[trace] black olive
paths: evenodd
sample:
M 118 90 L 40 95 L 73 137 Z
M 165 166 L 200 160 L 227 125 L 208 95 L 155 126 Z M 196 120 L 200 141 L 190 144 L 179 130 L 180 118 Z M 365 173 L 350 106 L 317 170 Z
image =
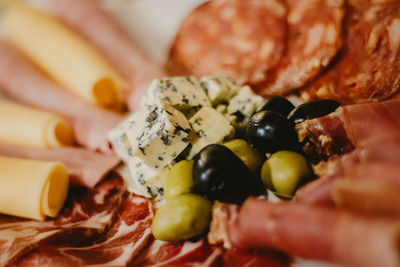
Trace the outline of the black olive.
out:
M 297 124 L 309 119 L 312 119 L 324 116 L 336 110 L 340 105 L 337 101 L 331 100 L 318 100 L 302 104 L 293 109 L 288 116 L 288 119 L 294 123 Z
M 193 176 L 195 186 L 194 191 L 197 193 L 205 195 L 210 199 L 215 200 L 219 200 L 224 202 L 241 204 L 249 195 L 256 195 L 260 193 L 261 183 L 251 172 L 248 168 L 231 150 L 224 146 L 216 144 L 212 144 L 205 147 L 194 157 Z
M 252 115 L 249 121 L 247 129 L 247 137 L 249 142 L 253 147 L 256 150 L 264 154 L 274 153 L 279 150 L 289 150 L 298 151 L 299 149 L 297 135 L 294 129 L 293 124 L 282 115 L 273 111 L 262 111 Z
M 261 111 L 268 110 L 277 112 L 281 114 L 286 117 L 288 116 L 288 115 L 295 107 L 291 102 L 286 99 L 282 97 L 274 97 L 270 99 L 269 99 L 267 103 L 258 111 Z

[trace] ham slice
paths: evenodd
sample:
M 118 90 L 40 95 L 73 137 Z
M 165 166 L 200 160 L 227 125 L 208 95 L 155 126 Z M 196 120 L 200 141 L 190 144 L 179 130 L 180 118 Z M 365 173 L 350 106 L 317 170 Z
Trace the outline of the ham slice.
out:
M 139 103 L 141 98 L 144 94 L 152 79 L 157 78 L 161 78 L 165 76 L 162 69 L 154 63 L 145 55 L 140 50 L 134 42 L 118 23 L 93 0 L 54 0 L 49 2 L 53 11 L 71 27 L 80 33 L 98 48 L 107 58 L 130 82 L 132 89 L 128 94 L 127 104 L 131 110 L 135 110 L 139 108 Z
M 123 116 L 115 113 L 92 106 L 90 106 L 61 88 L 51 81 L 32 65 L 10 45 L 0 40 L 0 91 L 9 96 L 25 104 L 57 113 L 68 119 L 71 123 L 75 132 L 75 138 L 78 143 L 92 150 L 111 151 L 107 139 L 108 131 L 117 125 L 123 118 Z
M 44 221 L 34 221 L 5 216 L 0 216 L 0 265 L 5 266 L 12 265 L 18 262 L 26 256 L 31 251 L 46 244 L 72 245 L 81 246 L 98 238 L 115 219 L 118 209 L 122 202 L 125 192 L 122 180 L 118 177 L 111 177 L 105 181 L 93 190 L 89 190 L 81 188 L 73 188 L 70 192 L 69 197 L 61 213 L 56 219 Z
M 46 149 L 29 147 L 25 147 L 0 143 L 0 155 L 10 157 L 41 160 L 61 161 L 65 164 L 72 184 L 92 188 L 102 180 L 115 166 L 119 164 L 120 160 L 118 157 L 112 154 L 103 154 L 76 147 L 64 147 L 53 149 Z
M 375 266 L 394 267 L 400 265 L 399 240 L 400 224 L 397 220 L 381 219 L 376 219 L 358 216 L 345 212 L 327 208 L 315 207 L 290 203 L 273 203 L 258 199 L 248 199 L 243 205 L 240 210 L 235 224 L 231 224 L 228 229 L 229 241 L 235 246 L 243 248 L 265 248 L 282 250 L 290 254 L 307 259 L 321 260 L 353 266 L 371 267 Z
M 47 244 L 32 252 L 16 265 L 18 266 L 54 266 L 84 266 L 88 265 L 105 266 L 125 266 L 146 246 L 151 242 L 151 234 L 150 227 L 153 214 L 150 202 L 146 199 L 134 195 L 130 195 L 123 201 L 117 216 L 117 220 L 113 223 L 108 231 L 88 246 L 80 246 L 82 245 L 71 246 L 59 245 L 58 242 L 51 244 Z
M 331 204 L 335 202 L 339 206 L 349 208 L 368 213 L 384 215 L 398 215 L 398 205 L 400 188 L 392 184 L 398 179 L 396 168 L 400 162 L 400 99 L 395 99 L 378 103 L 360 104 L 342 107 L 327 116 L 304 122 L 300 127 L 303 140 L 312 140 L 316 147 L 331 147 L 331 142 L 324 144 L 314 137 L 321 133 L 321 129 L 331 129 L 325 133 L 334 142 L 339 137 L 346 139 L 354 146 L 352 151 L 346 154 L 337 156 L 326 163 L 319 164 L 315 170 L 322 178 L 310 183 L 298 190 L 294 199 L 298 202 L 310 204 Z M 329 127 L 333 125 L 340 125 L 341 122 L 342 127 Z M 343 129 L 346 130 L 343 136 Z M 386 181 L 391 177 L 390 182 Z M 327 138 L 319 138 L 323 140 Z

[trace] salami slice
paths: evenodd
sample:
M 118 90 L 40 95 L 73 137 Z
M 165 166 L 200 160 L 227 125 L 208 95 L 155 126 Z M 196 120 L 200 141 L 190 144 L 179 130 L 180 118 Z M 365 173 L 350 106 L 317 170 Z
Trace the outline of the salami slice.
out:
M 265 80 L 266 72 L 278 63 L 284 50 L 286 33 L 286 7 L 278 0 L 218 0 L 204 3 L 196 9 L 184 20 L 171 48 L 167 65 L 170 74 L 191 74 L 197 76 L 223 74 L 233 77 L 240 83 L 255 83 Z
M 303 86 L 309 81 L 321 72 L 322 69 L 326 67 L 336 55 L 342 44 L 342 35 L 341 31 L 344 14 L 344 0 L 338 0 L 328 1 L 324 0 L 287 0 L 289 12 L 287 17 L 288 27 L 288 39 L 287 50 L 276 70 L 272 74 L 268 76 L 266 81 L 258 85 L 261 94 L 269 95 L 281 95 L 289 93 Z
M 365 0 L 354 0 L 349 2 L 349 14 L 345 24 L 345 38 L 343 50 L 340 55 L 336 64 L 328 71 L 314 82 L 302 90 L 301 97 L 307 101 L 317 98 L 330 98 L 335 99 L 343 103 L 355 103 L 377 101 L 387 99 L 399 92 L 400 84 L 400 2 L 396 0 L 379 1 Z

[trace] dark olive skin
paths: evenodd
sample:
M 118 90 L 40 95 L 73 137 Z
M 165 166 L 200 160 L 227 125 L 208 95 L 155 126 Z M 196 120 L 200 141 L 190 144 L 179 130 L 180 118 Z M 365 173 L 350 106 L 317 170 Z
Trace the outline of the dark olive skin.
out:
M 258 111 L 261 111 L 268 110 L 277 112 L 281 114 L 286 117 L 288 116 L 288 115 L 295 107 L 291 102 L 286 99 L 282 97 L 274 97 L 270 99 L 269 99 L 267 103 Z
M 291 111 L 287 118 L 294 123 L 297 124 L 309 119 L 312 119 L 324 116 L 336 110 L 340 106 L 339 102 L 333 100 L 329 100 L 319 100 L 306 103 L 300 105 Z
M 194 157 L 193 176 L 195 187 L 195 192 L 206 196 L 212 200 L 219 200 L 223 202 L 241 204 L 249 195 L 257 195 L 261 193 L 262 185 L 261 181 L 255 177 L 245 164 L 229 149 L 222 145 L 212 144 L 205 147 Z
M 262 111 L 256 113 L 250 118 L 247 129 L 247 137 L 249 142 L 253 147 L 256 150 L 264 154 L 270 154 L 280 150 L 287 150 L 298 151 L 299 149 L 297 134 L 294 129 L 293 124 L 282 115 L 273 111 Z

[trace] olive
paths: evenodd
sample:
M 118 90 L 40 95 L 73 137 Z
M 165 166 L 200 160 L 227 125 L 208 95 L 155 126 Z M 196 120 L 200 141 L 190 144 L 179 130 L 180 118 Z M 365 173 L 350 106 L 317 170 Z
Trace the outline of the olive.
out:
M 191 192 L 194 184 L 193 179 L 192 173 L 193 165 L 193 160 L 182 160 L 173 166 L 168 172 L 165 179 L 164 188 L 164 195 L 167 200 L 181 194 L 187 193 Z
M 233 139 L 222 144 L 227 147 L 239 157 L 248 168 L 252 171 L 254 175 L 257 175 L 259 168 L 263 162 L 264 159 L 262 155 L 253 149 L 245 140 L 241 139 Z
M 319 100 L 306 103 L 300 105 L 293 109 L 288 116 L 289 120 L 296 124 L 300 123 L 306 120 L 321 117 L 326 115 L 336 110 L 340 105 L 337 101 L 331 100 Z
M 302 181 L 312 175 L 311 169 L 306 159 L 302 155 L 292 151 L 278 151 L 265 161 L 262 167 L 261 172 L 261 179 L 268 188 L 274 191 L 283 196 L 287 197 L 291 197 L 296 189 Z
M 168 200 L 164 205 L 159 208 L 154 216 L 151 229 L 154 236 L 159 240 L 172 241 L 183 240 L 197 236 L 207 231 L 211 216 L 211 202 L 205 198 L 195 194 L 182 194 Z
M 261 111 L 253 114 L 249 121 L 247 129 L 247 139 L 254 149 L 264 154 L 273 153 L 279 150 L 292 150 L 297 151 L 299 147 L 297 139 L 297 135 L 294 129 L 293 124 L 282 115 L 273 111 Z
M 222 145 L 212 144 L 205 147 L 194 157 L 193 174 L 196 192 L 206 195 L 210 199 L 214 199 L 230 203 L 242 203 L 249 195 L 258 194 L 260 189 L 261 183 L 252 173 L 242 161 L 229 149 Z
M 258 111 L 261 111 L 268 110 L 277 112 L 281 114 L 286 117 L 288 116 L 288 115 L 295 107 L 291 102 L 286 99 L 282 97 L 274 97 L 270 99 L 269 99 L 267 103 Z

